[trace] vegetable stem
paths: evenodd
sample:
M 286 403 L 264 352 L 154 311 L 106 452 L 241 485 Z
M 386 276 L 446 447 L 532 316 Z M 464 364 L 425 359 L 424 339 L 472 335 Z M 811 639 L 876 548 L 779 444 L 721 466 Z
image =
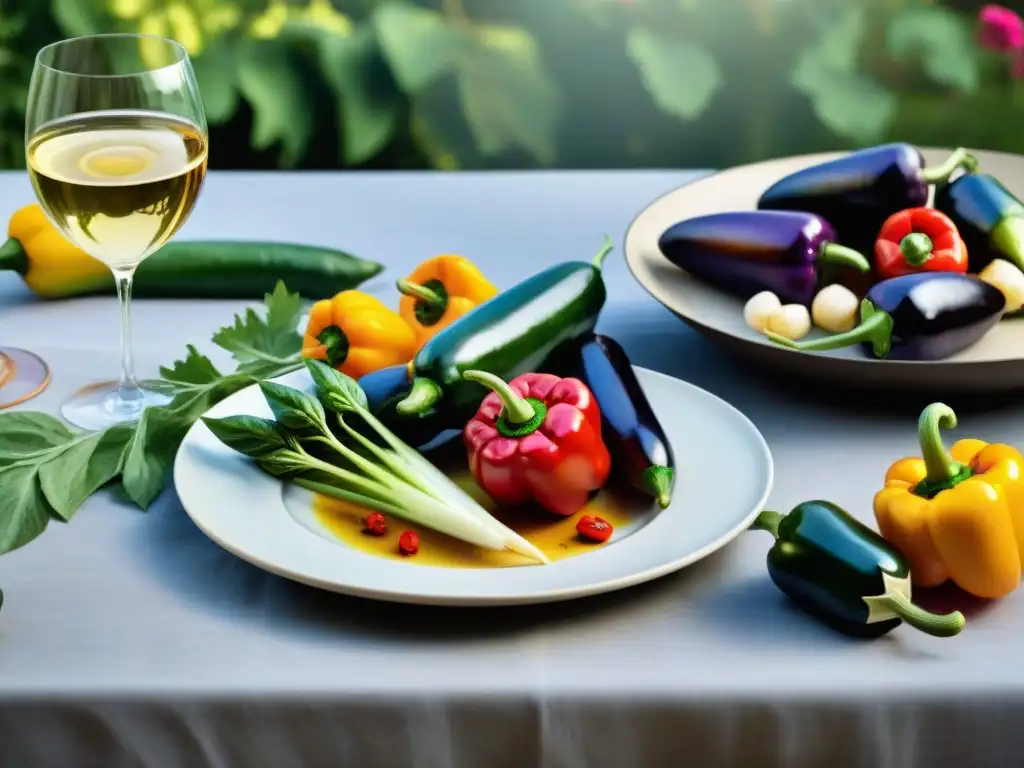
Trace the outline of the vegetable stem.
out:
M 890 593 L 876 599 L 876 603 L 889 608 L 908 624 L 921 631 L 936 637 L 951 637 L 960 633 L 964 627 L 966 622 L 965 618 L 961 612 L 957 611 L 947 614 L 938 614 L 932 613 L 914 604 L 904 594 Z
M 0 270 L 11 270 L 23 275 L 28 271 L 28 257 L 20 241 L 11 236 L 0 248 Z
M 796 342 L 769 331 L 765 335 L 773 342 L 793 349 L 807 351 L 820 351 L 837 349 L 863 342 L 872 344 L 876 356 L 883 357 L 888 354 L 892 336 L 893 320 L 887 312 L 876 310 L 868 299 L 861 303 L 861 323 L 852 330 L 822 338 Z
M 656 500 L 660 508 L 665 509 L 671 504 L 671 486 L 674 475 L 674 471 L 672 467 L 661 465 L 653 465 L 645 469 L 642 476 L 642 483 L 644 487 Z
M 915 488 L 915 494 L 929 498 L 941 491 L 952 487 L 973 474 L 969 468 L 954 460 L 944 446 L 940 429 L 953 429 L 958 425 L 955 413 L 949 406 L 942 403 L 933 403 L 923 410 L 919 419 L 918 430 L 918 438 L 927 472 L 926 477 Z
M 921 266 L 932 257 L 933 246 L 933 242 L 925 233 L 913 232 L 902 238 L 899 246 L 903 259 L 909 266 Z
M 419 377 L 414 377 L 409 394 L 395 406 L 399 415 L 408 416 L 416 415 L 426 412 L 441 400 L 443 394 L 439 385 L 430 379 Z
M 497 431 L 504 436 L 512 438 L 523 437 L 533 433 L 540 427 L 547 415 L 547 407 L 543 402 L 535 398 L 521 398 L 503 379 L 482 371 L 466 371 L 461 375 L 464 379 L 480 383 L 489 388 L 501 399 L 503 406 L 496 423 Z
M 774 511 L 764 510 L 757 517 L 751 525 L 749 530 L 762 530 L 771 533 L 774 538 L 778 539 L 778 529 L 780 524 L 785 517 L 785 515 Z
M 866 272 L 870 270 L 870 264 L 862 254 L 855 250 L 835 243 L 825 242 L 820 248 L 816 260 L 820 263 L 854 268 L 861 272 Z
M 604 235 L 604 243 L 601 249 L 592 260 L 592 264 L 596 269 L 601 270 L 607 257 L 614 249 L 614 244 L 610 236 Z
M 432 306 L 440 306 L 444 304 L 444 299 L 436 292 L 425 286 L 410 281 L 404 278 L 397 279 L 397 289 L 403 294 L 417 299 Z
M 957 148 L 943 164 L 934 168 L 923 168 L 920 173 L 922 180 L 928 184 L 936 184 L 946 182 L 954 172 L 961 168 L 971 172 L 977 171 L 979 161 L 965 148 Z

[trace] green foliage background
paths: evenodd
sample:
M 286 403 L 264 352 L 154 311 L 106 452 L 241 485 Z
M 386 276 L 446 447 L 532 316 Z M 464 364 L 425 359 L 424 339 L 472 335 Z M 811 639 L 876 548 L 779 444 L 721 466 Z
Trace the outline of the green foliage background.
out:
M 969 0 L 530 0 L 0 0 L 0 168 L 23 168 L 23 112 L 33 58 L 40 46 L 65 37 L 109 31 L 132 31 L 174 37 L 191 52 L 211 126 L 211 165 L 215 168 L 495 168 L 720 167 L 778 155 L 854 147 L 896 138 L 922 144 L 1024 151 L 1024 87 L 1011 77 L 1008 61 L 975 45 L 975 17 L 982 3 Z

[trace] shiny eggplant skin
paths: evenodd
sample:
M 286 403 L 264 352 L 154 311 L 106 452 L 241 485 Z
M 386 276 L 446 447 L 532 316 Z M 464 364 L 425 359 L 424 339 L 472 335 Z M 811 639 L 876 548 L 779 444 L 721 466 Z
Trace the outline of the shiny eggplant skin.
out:
M 868 293 L 866 298 L 877 310 L 887 313 L 892 319 L 892 338 L 888 359 L 925 361 L 945 359 L 971 346 L 983 337 L 1000 319 L 1005 308 L 1005 297 L 997 288 L 973 276 L 953 273 L 917 273 L 890 279 L 877 284 Z M 866 351 L 870 354 L 871 344 L 865 344 Z
M 820 287 L 819 263 L 829 252 L 837 234 L 826 220 L 813 214 L 787 211 L 737 211 L 700 216 L 677 223 L 664 232 L 659 241 L 659 249 L 669 261 L 699 279 L 746 300 L 763 291 L 771 291 L 784 303 L 810 304 Z
M 1024 269 L 1024 204 L 991 175 L 962 171 L 951 177 L 947 184 L 937 186 L 934 198 L 934 207 L 948 216 L 956 226 L 967 249 L 970 271 L 979 272 L 995 259 L 1005 259 L 1020 269 Z
M 435 441 L 440 437 L 451 439 L 459 436 L 459 432 L 450 428 L 441 412 L 435 408 L 424 413 L 408 417 L 397 417 L 394 406 L 408 394 L 411 388 L 411 383 L 408 364 L 400 364 L 376 370 L 360 378 L 358 384 L 367 397 L 369 410 L 392 431 L 400 430 L 403 441 L 415 448 L 420 448 Z
M 612 474 L 655 499 L 662 508 L 669 506 L 674 478 L 674 458 L 668 439 L 647 398 L 626 353 L 619 343 L 609 337 L 595 334 L 574 350 L 566 351 L 558 375 L 578 378 L 590 389 L 600 410 L 602 419 L 602 437 L 612 457 Z
M 777 181 L 761 195 L 757 207 L 762 210 L 786 210 L 812 213 L 822 217 L 833 225 L 839 243 L 869 253 L 876 237 L 886 219 L 897 211 L 927 205 L 929 185 L 923 177 L 924 159 L 917 147 L 904 143 L 894 143 L 861 150 L 796 172 Z

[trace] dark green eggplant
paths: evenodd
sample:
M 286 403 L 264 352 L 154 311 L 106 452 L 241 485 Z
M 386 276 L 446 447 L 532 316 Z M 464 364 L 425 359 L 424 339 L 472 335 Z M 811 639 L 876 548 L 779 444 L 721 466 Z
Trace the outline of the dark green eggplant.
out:
M 771 532 L 776 541 L 767 555 L 768 573 L 776 586 L 806 612 L 845 634 L 867 638 L 884 635 L 904 622 L 925 633 L 940 637 L 954 636 L 963 629 L 966 620 L 960 612 L 940 615 L 929 612 L 912 603 L 909 564 L 903 554 L 876 533 L 830 501 L 811 500 L 799 504 L 787 515 L 769 511 L 762 511 L 751 528 Z
M 479 385 L 462 377 L 466 370 L 484 371 L 508 381 L 526 372 L 545 372 L 551 356 L 563 353 L 562 346 L 590 335 L 607 298 L 601 270 L 604 261 L 613 246 L 609 238 L 592 262 L 571 262 L 555 265 L 531 277 L 475 308 L 441 331 L 422 346 L 410 364 L 412 374 L 409 393 L 394 405 L 394 431 L 400 436 L 404 435 L 403 420 L 413 422 L 420 416 L 436 410 L 439 426 L 445 429 L 462 429 L 479 407 L 482 397 Z

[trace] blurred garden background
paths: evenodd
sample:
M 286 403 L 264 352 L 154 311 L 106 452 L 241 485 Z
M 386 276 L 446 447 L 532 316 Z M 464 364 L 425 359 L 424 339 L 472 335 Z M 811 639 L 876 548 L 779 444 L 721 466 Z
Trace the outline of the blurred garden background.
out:
M 193 57 L 211 129 L 211 167 L 240 169 L 433 168 L 438 169 L 720 167 L 781 155 L 861 146 L 897 139 L 925 145 L 978 147 L 1024 153 L 1024 33 L 1016 14 L 1024 0 L 995 9 L 970 0 L 391 0 L 0 0 L 0 168 L 24 168 L 23 112 L 33 58 L 39 47 L 64 37 L 126 30 L 174 38 L 186 46 Z

